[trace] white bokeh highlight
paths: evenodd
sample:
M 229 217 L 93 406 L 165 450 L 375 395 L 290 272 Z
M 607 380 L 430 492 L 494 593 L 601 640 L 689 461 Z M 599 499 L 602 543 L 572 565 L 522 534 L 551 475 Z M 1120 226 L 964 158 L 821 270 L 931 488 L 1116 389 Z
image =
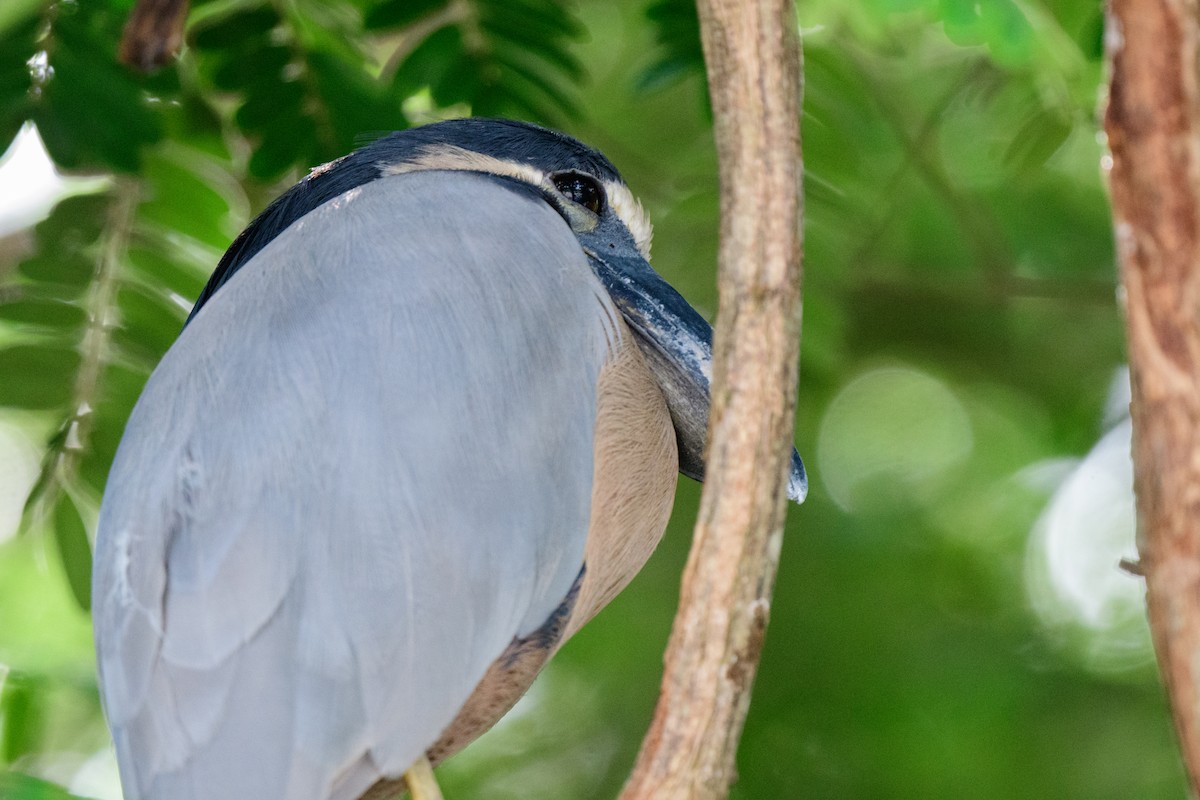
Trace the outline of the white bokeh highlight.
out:
M 0 236 L 8 235 L 43 220 L 57 201 L 72 190 L 74 181 L 60 176 L 47 153 L 36 127 L 31 123 L 25 123 L 0 160 Z
M 1048 628 L 1078 642 L 1091 666 L 1104 670 L 1121 670 L 1141 666 L 1153 659 L 1145 614 L 1144 581 L 1119 567 L 1123 560 L 1136 561 L 1136 518 L 1131 451 L 1132 426 L 1128 414 L 1128 370 L 1122 370 L 1115 376 L 1105 421 L 1111 426 L 1084 457 L 1076 462 L 1051 495 L 1030 536 L 1026 560 L 1028 588 L 1033 607 Z

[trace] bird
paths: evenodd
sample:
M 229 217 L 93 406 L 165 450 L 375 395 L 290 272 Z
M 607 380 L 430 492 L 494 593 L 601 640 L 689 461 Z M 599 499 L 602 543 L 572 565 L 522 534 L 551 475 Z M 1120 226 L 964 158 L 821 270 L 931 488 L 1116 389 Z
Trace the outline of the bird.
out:
M 98 519 L 93 595 L 99 687 L 127 800 L 347 800 L 395 797 L 413 765 L 441 762 L 487 730 L 518 700 L 553 653 L 633 579 L 663 536 L 680 474 L 702 481 L 712 355 L 710 324 L 649 266 L 652 227 L 639 202 L 606 156 L 566 135 L 525 122 L 465 117 L 397 131 L 314 170 L 266 208 L 230 245 L 133 409 L 111 468 Z M 808 491 L 804 465 L 793 449 L 788 496 L 799 503 Z

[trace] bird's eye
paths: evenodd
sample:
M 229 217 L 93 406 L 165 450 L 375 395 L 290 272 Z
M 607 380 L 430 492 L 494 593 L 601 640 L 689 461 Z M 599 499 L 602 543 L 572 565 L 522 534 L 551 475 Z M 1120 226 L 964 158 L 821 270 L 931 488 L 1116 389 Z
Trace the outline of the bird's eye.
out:
M 551 176 L 552 183 L 562 195 L 596 214 L 600 214 L 604 206 L 604 194 L 603 190 L 596 180 L 587 174 L 573 171 L 556 173 Z

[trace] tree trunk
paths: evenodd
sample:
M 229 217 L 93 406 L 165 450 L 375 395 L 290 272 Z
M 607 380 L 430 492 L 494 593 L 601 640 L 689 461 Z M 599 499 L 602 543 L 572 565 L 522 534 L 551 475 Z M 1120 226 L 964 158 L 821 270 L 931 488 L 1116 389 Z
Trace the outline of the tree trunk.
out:
M 1135 479 L 1138 514 L 1138 543 L 1154 643 L 1194 794 L 1200 791 L 1200 604 L 1200 384 L 1200 74 L 1200 11 L 1195 0 L 1110 0 L 1106 39 L 1111 78 L 1105 122 L 1111 153 L 1110 181 L 1119 261 L 1125 297 L 1132 389 Z
M 693 545 L 683 579 L 681 603 L 669 644 L 659 705 L 631 777 L 622 794 L 623 800 L 695 800 L 725 797 L 736 776 L 735 757 L 762 645 L 781 542 L 792 441 L 800 329 L 801 167 L 799 143 L 800 57 L 797 19 L 791 0 L 700 0 L 698 5 L 713 108 L 720 170 L 721 214 L 718 311 L 705 483 Z

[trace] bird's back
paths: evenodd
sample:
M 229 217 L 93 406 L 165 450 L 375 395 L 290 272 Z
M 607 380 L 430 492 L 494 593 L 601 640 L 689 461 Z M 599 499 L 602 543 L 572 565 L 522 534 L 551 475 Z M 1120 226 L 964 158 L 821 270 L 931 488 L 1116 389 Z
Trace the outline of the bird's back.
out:
M 549 206 L 494 179 L 466 173 L 417 173 L 374 180 L 312 211 L 266 246 L 198 314 L 157 369 L 132 415 L 112 470 L 101 514 L 94 601 L 103 695 L 129 800 L 355 797 L 381 775 L 403 772 L 451 720 L 490 664 L 512 640 L 539 627 L 559 605 L 581 570 L 589 519 L 597 380 L 620 332 L 616 313 L 568 228 Z

